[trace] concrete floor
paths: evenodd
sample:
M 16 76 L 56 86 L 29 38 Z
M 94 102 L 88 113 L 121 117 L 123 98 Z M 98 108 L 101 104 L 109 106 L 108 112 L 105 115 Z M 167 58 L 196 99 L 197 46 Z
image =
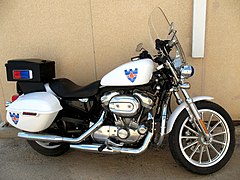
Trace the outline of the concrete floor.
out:
M 29 146 L 25 140 L 14 138 L 0 138 L 0 180 L 6 180 L 15 179 L 19 180 L 32 179 L 65 179 L 69 180 L 74 179 L 102 179 L 106 180 L 111 179 L 132 179 L 162 179 L 166 180 L 173 179 L 199 179 L 204 180 L 225 179 L 223 180 L 232 179 L 239 179 L 240 175 L 240 143 L 236 145 L 235 151 L 229 163 L 221 170 L 213 174 L 204 176 L 193 174 L 176 164 L 170 153 L 168 146 L 157 149 L 151 148 L 142 154 L 136 156 L 119 154 L 117 155 L 106 155 L 83 152 L 76 150 L 71 150 L 67 153 L 58 157 L 47 157 L 37 153 Z

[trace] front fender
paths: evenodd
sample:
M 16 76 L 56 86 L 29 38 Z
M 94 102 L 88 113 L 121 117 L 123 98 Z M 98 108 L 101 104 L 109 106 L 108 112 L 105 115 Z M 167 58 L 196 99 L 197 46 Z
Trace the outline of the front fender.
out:
M 170 116 L 168 120 L 166 134 L 170 133 L 177 118 L 180 113 L 187 107 L 187 103 L 185 102 L 184 102 L 178 106 L 173 112 Z M 193 102 L 195 102 L 203 100 L 210 100 L 214 99 L 213 97 L 205 96 L 200 96 L 192 98 L 193 100 Z

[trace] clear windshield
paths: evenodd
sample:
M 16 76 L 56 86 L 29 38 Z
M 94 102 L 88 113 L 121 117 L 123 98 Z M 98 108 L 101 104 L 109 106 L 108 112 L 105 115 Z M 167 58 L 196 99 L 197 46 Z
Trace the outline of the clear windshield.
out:
M 155 47 L 155 41 L 156 39 L 165 40 L 174 40 L 175 42 L 175 44 L 170 54 L 169 54 L 174 64 L 180 68 L 180 66 L 186 63 L 184 53 L 180 44 L 178 40 L 174 29 L 173 24 L 170 24 L 166 16 L 163 11 L 160 7 L 156 7 L 152 12 L 149 18 L 148 25 L 149 23 L 149 29 L 151 37 L 151 39 Z
M 149 28 L 151 36 L 153 39 L 154 42 L 157 38 L 162 40 L 169 39 L 170 39 L 169 32 L 170 23 L 169 22 L 167 18 L 161 8 L 157 7 L 152 12 L 149 18 L 148 24 L 149 22 Z

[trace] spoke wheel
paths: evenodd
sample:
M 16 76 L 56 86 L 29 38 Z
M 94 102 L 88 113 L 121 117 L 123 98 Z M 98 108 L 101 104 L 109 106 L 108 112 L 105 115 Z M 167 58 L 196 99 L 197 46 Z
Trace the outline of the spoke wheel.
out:
M 60 146 L 60 144 L 55 144 L 50 142 L 40 141 L 35 141 L 37 144 L 47 149 L 54 149 Z
M 221 115 L 214 111 L 207 109 L 202 109 L 199 111 L 207 127 L 209 134 L 209 138 L 207 141 L 202 134 L 197 132 L 196 128 L 189 122 L 189 118 L 185 119 L 179 133 L 179 144 L 182 152 L 185 158 L 191 163 L 197 166 L 202 167 L 208 167 L 213 165 L 220 161 L 223 158 L 227 151 L 230 143 L 230 132 L 226 122 Z M 190 129 L 195 131 L 195 132 L 188 130 Z
M 196 173 L 203 174 L 207 174 L 212 173 L 220 169 L 227 163 L 231 156 L 233 152 L 235 143 L 234 134 L 234 129 L 232 121 L 230 117 L 225 110 L 216 104 L 211 102 L 203 101 L 196 103 L 196 104 L 202 119 L 209 133 L 209 138 L 206 139 L 201 132 L 198 131 L 192 119 L 188 115 L 187 111 L 183 111 L 178 117 L 175 123 L 172 131 L 169 136 L 169 143 L 172 154 L 176 160 L 178 162 L 189 170 Z

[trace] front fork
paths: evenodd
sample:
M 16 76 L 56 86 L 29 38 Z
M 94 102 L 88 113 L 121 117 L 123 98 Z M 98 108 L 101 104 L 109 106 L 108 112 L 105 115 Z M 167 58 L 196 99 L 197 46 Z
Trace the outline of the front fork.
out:
M 187 103 L 188 107 L 186 109 L 191 118 L 196 126 L 197 130 L 202 133 L 204 137 L 208 140 L 209 138 L 209 133 L 206 127 L 206 126 L 203 121 L 201 115 L 200 115 L 196 106 L 192 99 L 188 94 L 186 89 L 182 89 L 181 87 L 182 94 L 184 95 L 186 103 Z M 173 92 L 175 93 L 174 94 L 177 99 L 177 102 L 182 102 L 182 100 L 179 95 L 177 90 Z
M 154 137 L 157 139 L 154 140 L 158 147 L 159 146 L 163 143 L 164 137 L 166 133 L 166 127 L 167 119 L 168 109 L 168 105 L 170 102 L 171 92 L 167 92 L 169 93 L 166 93 L 162 107 L 160 125 L 159 124 L 160 128 L 158 131 L 156 130 L 158 129 L 154 129 L 158 132 L 156 133 L 159 134 L 159 138 L 158 136 Z M 156 128 L 158 127 L 156 126 L 155 126 Z
M 192 99 L 188 94 L 186 89 L 180 88 L 187 104 L 188 105 L 186 109 L 192 121 L 195 125 L 199 133 L 200 132 L 201 132 L 206 140 L 209 140 L 209 133 L 202 119 L 201 115 L 200 115 L 196 106 Z M 170 97 L 171 92 L 173 92 L 176 98 L 178 104 L 180 105 L 183 101 L 178 93 L 178 89 L 176 88 L 174 88 L 170 90 L 172 91 L 166 94 L 166 97 L 162 107 L 160 123 L 160 129 L 155 129 L 155 131 L 161 136 L 156 136 L 154 141 L 159 147 L 162 143 L 164 138 L 166 128 L 168 104 L 170 103 Z

